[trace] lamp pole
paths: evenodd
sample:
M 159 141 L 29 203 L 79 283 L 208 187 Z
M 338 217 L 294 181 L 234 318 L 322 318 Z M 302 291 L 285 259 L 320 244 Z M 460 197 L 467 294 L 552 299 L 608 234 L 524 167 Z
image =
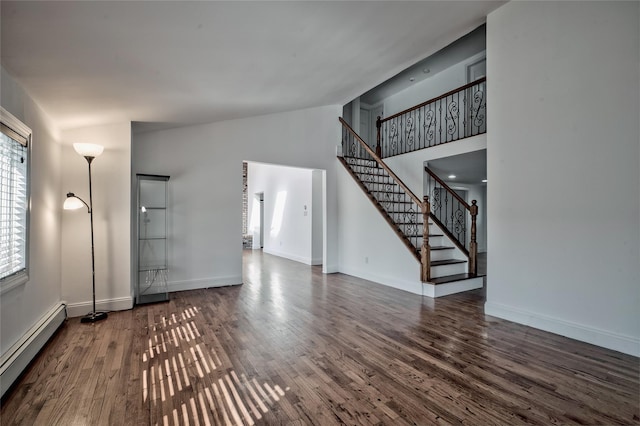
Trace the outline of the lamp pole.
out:
M 94 233 L 93 209 L 92 200 L 92 181 L 91 164 L 95 157 L 91 156 L 84 156 L 88 163 L 89 183 L 89 208 L 91 232 L 91 251 L 92 273 L 92 312 L 81 318 L 81 322 L 95 322 L 107 318 L 107 312 L 96 312 L 95 269 Z
M 92 182 L 91 163 L 95 157 L 84 156 L 88 163 L 89 183 L 89 196 L 91 237 L 91 245 L 92 267 L 92 312 L 95 316 L 96 311 L 96 307 L 95 280 L 95 262 L 94 239 L 94 229 L 93 216 L 92 193 Z
M 92 278 L 92 311 L 80 319 L 82 323 L 91 323 L 102 320 L 107 318 L 107 312 L 96 312 L 96 287 L 95 264 L 94 228 L 92 194 L 92 174 L 91 165 L 93 160 L 102 153 L 104 148 L 99 145 L 91 144 L 75 143 L 74 148 L 76 152 L 85 158 L 88 164 L 89 182 L 89 204 L 73 193 L 69 192 L 65 201 L 63 208 L 69 210 L 81 208 L 83 204 L 86 206 L 90 215 L 91 239 L 91 256 Z

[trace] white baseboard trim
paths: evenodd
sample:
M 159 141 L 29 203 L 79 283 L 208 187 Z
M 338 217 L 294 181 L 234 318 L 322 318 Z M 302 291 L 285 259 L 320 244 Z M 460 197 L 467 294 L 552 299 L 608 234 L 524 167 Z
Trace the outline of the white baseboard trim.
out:
M 24 334 L 22 338 L 7 350 L 0 358 L 0 397 L 5 395 L 5 393 L 61 325 L 66 319 L 66 312 L 64 302 L 60 302 L 50 310 L 31 328 Z
M 293 254 L 276 250 L 263 248 L 263 252 L 269 254 L 280 257 L 295 261 L 309 265 L 313 265 L 311 257 L 300 256 Z
M 311 265 L 322 265 L 323 261 L 323 258 L 321 257 L 317 258 L 315 258 L 311 259 Z
M 340 272 L 349 275 L 364 279 L 383 285 L 405 291 L 422 296 L 423 295 L 422 284 L 419 280 L 414 281 L 402 280 L 395 277 L 389 277 L 371 273 L 367 271 L 349 267 L 342 267 Z
M 227 276 L 225 277 L 214 277 L 199 279 L 176 281 L 172 281 L 168 282 L 168 288 L 169 292 L 183 291 L 188 290 L 202 289 L 216 287 L 222 287 L 226 286 L 239 285 L 243 283 L 242 276 Z
M 524 310 L 510 306 L 492 302 L 485 302 L 485 314 L 504 319 L 535 328 L 581 341 L 635 356 L 640 358 L 640 339 L 607 331 L 560 319 Z
M 484 281 L 483 277 L 478 277 L 472 279 L 443 284 L 434 285 L 429 283 L 423 283 L 424 296 L 435 298 L 441 297 L 453 294 L 472 290 L 482 288 Z
M 133 298 L 129 296 L 127 297 L 123 297 L 110 299 L 96 300 L 96 311 L 104 311 L 108 312 L 113 311 L 128 310 L 133 308 Z M 92 311 L 93 307 L 92 301 L 83 301 L 85 302 L 69 303 L 67 306 L 68 317 L 78 317 L 83 316 Z

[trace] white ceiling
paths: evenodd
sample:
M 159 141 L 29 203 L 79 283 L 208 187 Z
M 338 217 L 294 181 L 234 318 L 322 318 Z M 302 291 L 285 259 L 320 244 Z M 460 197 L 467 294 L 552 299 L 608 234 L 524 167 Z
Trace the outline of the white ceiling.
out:
M 428 167 L 449 184 L 461 183 L 476 184 L 483 185 L 482 180 L 487 178 L 486 157 L 486 149 L 428 161 Z M 455 179 L 448 178 L 449 175 L 456 175 Z
M 484 22 L 488 13 L 504 2 L 495 1 L 361 2 L 273 2 L 93 1 L 3 2 L 1 4 L 1 64 L 27 91 L 62 129 L 110 122 L 129 121 L 150 122 L 149 127 L 176 126 L 217 121 L 330 104 L 344 104 L 455 40 Z

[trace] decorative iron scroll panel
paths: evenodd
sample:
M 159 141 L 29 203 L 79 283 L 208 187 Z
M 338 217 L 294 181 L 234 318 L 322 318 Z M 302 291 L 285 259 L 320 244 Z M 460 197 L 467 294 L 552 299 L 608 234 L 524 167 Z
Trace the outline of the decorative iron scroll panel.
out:
M 388 119 L 383 119 L 381 123 L 380 136 L 382 151 L 382 158 L 393 156 L 454 141 L 479 134 L 486 133 L 486 81 L 482 79 L 475 83 L 463 86 L 458 90 L 416 108 Z
M 422 245 L 423 223 L 421 208 L 402 188 L 377 162 L 347 128 L 343 126 L 342 141 L 343 157 L 345 161 L 382 208 L 390 220 L 410 242 L 418 253 Z
M 431 213 L 444 227 L 449 232 L 450 236 L 454 238 L 468 251 L 469 249 L 469 235 L 468 231 L 470 223 L 470 219 L 467 206 L 456 197 L 450 189 L 444 186 L 437 180 L 428 173 L 426 175 L 428 192 L 431 206 Z

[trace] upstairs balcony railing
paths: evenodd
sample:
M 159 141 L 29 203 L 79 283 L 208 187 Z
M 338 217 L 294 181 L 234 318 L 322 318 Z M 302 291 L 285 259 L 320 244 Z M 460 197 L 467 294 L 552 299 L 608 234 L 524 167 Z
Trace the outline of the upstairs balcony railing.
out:
M 377 129 L 376 154 L 381 158 L 389 157 L 450 142 L 484 133 L 486 133 L 486 78 L 484 77 L 435 98 L 385 118 L 377 117 L 376 125 Z

